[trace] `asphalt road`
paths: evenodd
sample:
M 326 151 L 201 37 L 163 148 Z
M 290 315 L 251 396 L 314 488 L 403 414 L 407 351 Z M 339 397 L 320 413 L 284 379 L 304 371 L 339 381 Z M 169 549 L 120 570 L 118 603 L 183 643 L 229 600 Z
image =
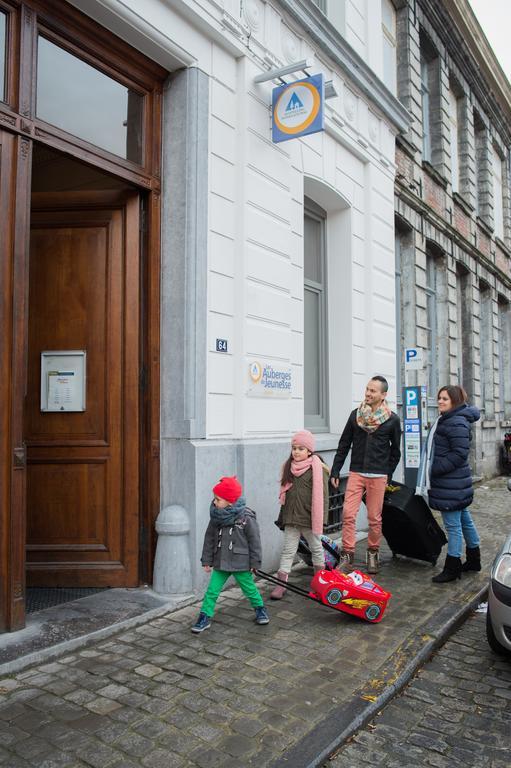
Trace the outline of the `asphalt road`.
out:
M 362 768 L 366 766 L 379 766 L 385 768 L 508 768 L 511 764 L 511 660 L 495 655 L 487 645 L 485 631 L 485 614 L 477 613 L 472 615 L 422 669 L 417 674 L 401 694 L 394 699 L 361 731 L 353 737 L 325 764 L 324 768 Z

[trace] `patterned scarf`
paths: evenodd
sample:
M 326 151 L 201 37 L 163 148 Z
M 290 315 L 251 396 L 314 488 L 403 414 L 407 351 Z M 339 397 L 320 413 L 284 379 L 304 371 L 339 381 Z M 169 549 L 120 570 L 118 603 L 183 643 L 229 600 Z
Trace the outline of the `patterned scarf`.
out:
M 370 405 L 362 402 L 358 408 L 356 419 L 357 424 L 365 431 L 369 433 L 373 432 L 390 418 L 392 412 L 385 399 L 375 411 L 372 410 Z
M 323 532 L 324 499 L 323 498 L 323 464 L 319 456 L 313 454 L 304 460 L 291 462 L 291 474 L 296 477 L 303 475 L 308 469 L 312 467 L 312 488 L 311 511 L 311 528 L 313 533 L 320 536 Z M 282 506 L 285 503 L 287 491 L 292 487 L 292 483 L 286 483 L 280 486 L 279 501 Z
M 235 503 L 223 509 L 217 508 L 212 501 L 210 508 L 210 519 L 219 526 L 223 526 L 232 525 L 238 518 L 242 516 L 246 508 L 246 500 L 242 495 Z

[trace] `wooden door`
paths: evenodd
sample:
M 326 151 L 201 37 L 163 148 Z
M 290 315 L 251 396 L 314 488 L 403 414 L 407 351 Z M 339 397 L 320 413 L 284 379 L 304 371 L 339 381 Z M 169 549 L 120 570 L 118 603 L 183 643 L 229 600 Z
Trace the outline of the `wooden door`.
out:
M 0 392 L 0 631 L 21 629 L 25 621 L 25 559 L 24 554 L 25 532 L 25 453 L 23 439 L 23 401 L 26 379 L 26 277 L 27 267 L 26 230 L 28 218 L 28 193 L 30 182 L 31 143 L 26 139 L 0 129 Z
M 27 449 L 27 584 L 41 586 L 136 586 L 138 582 L 139 478 L 139 340 L 140 317 L 139 232 L 139 198 L 137 194 L 89 193 L 47 194 L 34 200 L 31 221 L 28 339 L 28 379 L 25 412 L 25 437 Z M 41 355 L 42 351 L 82 350 L 86 352 L 86 396 L 84 412 L 42 412 L 41 407 Z

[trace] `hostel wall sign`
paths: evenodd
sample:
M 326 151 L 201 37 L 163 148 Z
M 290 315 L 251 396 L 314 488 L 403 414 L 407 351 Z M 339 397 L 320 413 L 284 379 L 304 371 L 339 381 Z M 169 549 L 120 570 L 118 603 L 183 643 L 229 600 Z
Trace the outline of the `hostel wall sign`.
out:
M 323 74 L 317 74 L 292 83 L 276 87 L 272 93 L 272 142 L 280 142 L 318 132 L 324 129 L 324 81 Z

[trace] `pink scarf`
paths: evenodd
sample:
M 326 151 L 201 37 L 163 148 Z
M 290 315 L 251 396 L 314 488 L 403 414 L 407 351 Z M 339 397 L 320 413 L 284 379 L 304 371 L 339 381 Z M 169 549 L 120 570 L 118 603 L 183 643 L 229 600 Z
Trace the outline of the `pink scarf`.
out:
M 317 455 L 312 455 L 307 458 L 299 462 L 291 461 L 291 474 L 296 477 L 303 475 L 308 469 L 312 467 L 312 485 L 311 526 L 312 532 L 316 535 L 321 535 L 323 532 L 323 520 L 324 512 L 323 505 L 324 501 L 323 496 L 323 465 L 320 459 Z M 279 496 L 279 500 L 281 505 L 285 503 L 287 491 L 293 486 L 291 482 L 281 485 Z

